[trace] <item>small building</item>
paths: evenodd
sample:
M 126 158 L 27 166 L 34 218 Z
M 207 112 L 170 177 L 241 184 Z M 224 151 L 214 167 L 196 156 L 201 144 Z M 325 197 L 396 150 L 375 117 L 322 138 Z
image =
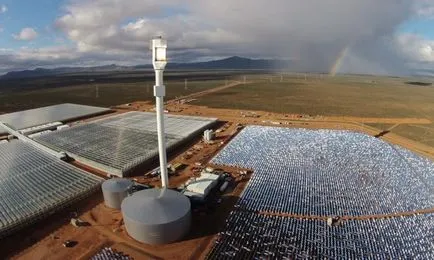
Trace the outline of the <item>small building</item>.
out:
M 188 191 L 200 194 L 206 197 L 212 188 L 216 186 L 218 182 L 219 176 L 219 175 L 208 173 L 202 173 L 201 176 L 192 181 L 188 184 L 187 189 Z
M 182 193 L 186 196 L 192 200 L 192 201 L 203 202 L 205 201 L 205 196 L 202 194 L 197 193 L 186 190 Z

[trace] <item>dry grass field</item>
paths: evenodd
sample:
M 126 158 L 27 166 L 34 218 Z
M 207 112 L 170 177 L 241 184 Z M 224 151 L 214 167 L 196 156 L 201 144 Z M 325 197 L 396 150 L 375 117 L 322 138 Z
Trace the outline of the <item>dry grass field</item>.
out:
M 307 75 L 301 74 L 294 76 L 267 75 L 248 77 L 248 83 L 204 96 L 197 100 L 193 104 L 217 108 L 229 108 L 245 110 L 257 110 L 281 113 L 298 114 L 306 114 L 314 116 L 340 116 L 390 118 L 422 118 L 434 122 L 434 86 L 420 86 L 407 84 L 408 79 L 385 77 L 355 76 L 346 76 L 330 77 L 323 75 Z M 379 124 L 371 123 L 370 126 L 383 130 L 387 130 L 392 127 L 390 131 L 419 142 L 434 146 L 434 124 L 423 125 L 405 124 L 395 126 L 391 124 Z
M 139 70 L 135 71 L 122 71 L 90 72 L 72 73 L 29 78 L 11 79 L 0 79 L 0 113 L 5 113 L 66 102 L 90 105 L 103 106 L 112 106 L 131 102 L 139 100 L 144 101 L 154 101 L 153 88 L 155 77 L 153 70 Z M 165 72 L 165 84 L 167 88 L 167 94 L 166 99 L 172 99 L 182 95 L 186 95 L 214 88 L 223 85 L 232 78 L 236 78 L 241 73 L 247 72 L 219 70 L 205 70 L 201 71 L 183 70 L 170 70 Z M 187 88 L 185 88 L 185 80 L 187 80 Z
M 332 78 L 321 81 L 317 80 L 305 80 L 290 78 L 280 82 L 256 82 L 243 85 L 205 96 L 193 104 L 204 105 L 217 108 L 230 108 L 266 111 L 284 113 L 293 113 L 328 116 L 388 117 L 403 117 L 434 118 L 434 87 L 428 87 L 410 86 L 392 79 L 388 82 L 387 78 L 382 82 L 366 83 L 366 80 L 360 82 L 338 78 Z
M 148 81 L 146 82 L 122 83 L 115 82 L 111 83 L 75 85 L 66 87 L 46 88 L 2 94 L 0 94 L 0 112 L 9 112 L 44 106 L 61 103 L 74 103 L 98 106 L 112 106 L 120 104 L 128 103 L 139 100 L 150 101 L 154 101 L 153 90 L 153 82 Z M 172 99 L 182 95 L 186 95 L 208 89 L 217 87 L 224 84 L 224 80 L 201 80 L 197 81 L 190 81 L 187 85 L 186 90 L 184 81 L 169 81 L 165 83 L 167 88 L 167 99 Z
M 428 145 L 432 147 L 434 147 L 434 124 L 426 125 L 415 125 L 412 124 L 408 125 L 399 125 L 391 131 L 397 134 L 408 138 Z
M 412 84 L 420 80 L 394 77 L 343 75 L 332 77 L 322 74 L 287 73 L 277 74 L 264 74 L 248 72 L 214 72 L 210 71 L 188 72 L 168 72 L 166 81 L 167 91 L 166 100 L 199 92 L 206 92 L 191 104 L 219 108 L 266 111 L 289 114 L 300 114 L 316 116 L 336 116 L 382 118 L 403 118 L 426 119 L 433 122 L 433 124 L 385 124 L 384 120 L 367 124 L 381 131 L 387 130 L 400 135 L 434 147 L 434 86 L 427 84 Z M 146 74 L 114 72 L 102 75 L 74 75 L 29 79 L 18 81 L 0 81 L 0 113 L 4 113 L 67 102 L 100 106 L 112 106 L 140 100 L 153 102 L 153 76 L 150 71 Z M 243 82 L 247 83 L 228 88 L 223 88 L 207 93 L 207 91 L 235 81 Z M 185 88 L 184 78 L 188 78 L 188 87 Z M 423 79 L 423 82 L 432 82 L 432 79 Z

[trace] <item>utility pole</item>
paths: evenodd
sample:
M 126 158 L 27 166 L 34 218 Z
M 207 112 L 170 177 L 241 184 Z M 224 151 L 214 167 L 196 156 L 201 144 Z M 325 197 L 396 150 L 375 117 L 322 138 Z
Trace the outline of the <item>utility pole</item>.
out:
M 94 88 L 96 88 L 95 90 L 96 94 L 95 92 L 96 96 L 97 100 L 99 97 L 99 88 L 97 84 L 96 87 Z
M 185 83 L 184 81 L 185 85 L 185 90 L 188 90 L 188 79 L 185 79 Z

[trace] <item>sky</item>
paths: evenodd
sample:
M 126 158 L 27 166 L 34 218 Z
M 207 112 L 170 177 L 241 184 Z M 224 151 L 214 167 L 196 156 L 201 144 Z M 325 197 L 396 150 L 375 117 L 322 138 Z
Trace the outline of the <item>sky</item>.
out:
M 127 65 L 148 64 L 150 54 L 148 48 L 149 40 L 156 35 L 163 35 L 168 41 L 170 62 L 190 62 L 217 59 L 236 55 L 251 58 L 271 58 L 292 60 L 296 69 L 307 71 L 336 71 L 340 73 L 358 73 L 400 75 L 422 72 L 434 74 L 434 0 L 221 0 L 37 0 L 0 0 L 0 75 L 13 70 L 32 69 L 37 67 L 90 66 L 112 64 Z

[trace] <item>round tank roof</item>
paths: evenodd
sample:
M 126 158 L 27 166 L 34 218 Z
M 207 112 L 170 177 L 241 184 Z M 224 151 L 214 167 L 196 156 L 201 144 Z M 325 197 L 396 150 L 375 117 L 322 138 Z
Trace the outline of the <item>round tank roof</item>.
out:
M 126 217 L 130 220 L 136 222 L 146 225 L 155 225 L 168 223 L 176 221 L 185 216 L 190 212 L 190 202 L 188 198 L 181 193 L 168 189 L 149 189 L 137 192 L 123 201 L 121 207 L 124 217 Z
M 113 192 L 122 192 L 128 190 L 133 184 L 133 182 L 131 180 L 123 178 L 111 178 L 113 179 L 109 179 L 103 182 L 102 187 L 103 190 L 107 190 Z

